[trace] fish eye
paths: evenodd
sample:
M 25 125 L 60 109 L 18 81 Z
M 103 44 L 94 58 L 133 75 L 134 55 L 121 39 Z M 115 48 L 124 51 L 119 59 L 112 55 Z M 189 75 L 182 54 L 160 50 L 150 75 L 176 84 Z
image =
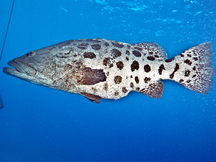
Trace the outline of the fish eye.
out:
M 35 52 L 32 51 L 28 53 L 27 52 L 26 56 L 31 57 L 35 55 Z

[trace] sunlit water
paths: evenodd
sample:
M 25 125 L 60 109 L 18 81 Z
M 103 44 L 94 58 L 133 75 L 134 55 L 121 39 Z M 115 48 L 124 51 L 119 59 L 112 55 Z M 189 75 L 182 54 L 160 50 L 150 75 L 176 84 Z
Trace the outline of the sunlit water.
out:
M 118 101 L 101 99 L 101 104 L 94 104 L 82 96 L 55 90 L 29 83 L 7 75 L 2 72 L 2 68 L 6 65 L 9 60 L 27 53 L 32 50 L 57 43 L 66 40 L 84 38 L 103 38 L 130 43 L 149 42 L 156 42 L 166 50 L 169 58 L 173 57 L 191 47 L 204 42 L 212 41 L 213 54 L 213 64 L 216 68 L 216 2 L 212 0 L 191 1 L 187 0 L 157 0 L 153 1 L 129 0 L 30 0 L 16 0 L 7 39 L 1 62 L 0 83 L 0 91 L 5 108 L 0 110 L 0 162 L 84 162 L 88 161 L 97 162 L 148 162 L 169 161 L 190 162 L 194 161 L 216 162 L 216 85 L 214 81 L 211 91 L 206 95 L 191 91 L 176 83 L 169 81 L 164 81 L 165 89 L 163 97 L 159 100 L 151 98 L 140 93 L 133 92 Z M 12 2 L 0 0 L 0 22 L 0 43 L 2 45 Z

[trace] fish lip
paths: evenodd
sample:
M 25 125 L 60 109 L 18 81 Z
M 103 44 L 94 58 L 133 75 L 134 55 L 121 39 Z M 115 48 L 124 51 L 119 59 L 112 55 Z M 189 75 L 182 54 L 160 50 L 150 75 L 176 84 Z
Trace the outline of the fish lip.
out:
M 26 74 L 28 73 L 24 73 L 20 72 L 16 69 L 8 67 L 4 67 L 3 70 L 4 73 L 10 75 L 21 79 L 26 81 L 33 82 L 34 78 L 33 76 L 29 75 Z
M 14 76 L 16 76 L 20 73 L 21 72 L 19 72 L 15 69 L 8 67 L 4 67 L 3 70 L 4 73 L 7 74 Z M 16 74 L 17 74 L 17 75 L 16 75 Z
M 31 67 L 25 64 L 21 62 L 18 62 L 14 60 L 12 60 L 8 62 L 8 65 L 14 68 L 6 67 L 4 67 L 3 70 L 4 73 L 14 76 L 18 77 L 18 76 L 22 75 L 22 76 L 24 75 L 29 76 L 33 76 L 31 75 L 33 74 L 29 72 L 22 68 L 25 67 L 26 65 L 26 67 L 28 66 L 28 68 L 30 68 L 35 71 L 35 73 L 33 75 L 37 74 L 36 73 L 36 70 Z
M 15 70 L 21 73 L 26 73 L 26 72 L 19 64 L 19 63 L 13 60 L 12 60 L 8 62 L 8 65 L 14 67 L 12 68 L 16 68 L 12 70 Z M 12 69 L 11 67 L 10 69 Z

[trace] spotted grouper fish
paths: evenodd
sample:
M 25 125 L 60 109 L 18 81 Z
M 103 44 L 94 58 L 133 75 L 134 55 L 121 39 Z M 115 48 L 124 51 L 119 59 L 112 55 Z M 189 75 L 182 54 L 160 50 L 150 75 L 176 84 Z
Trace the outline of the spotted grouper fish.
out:
M 7 63 L 14 68 L 5 67 L 3 70 L 5 73 L 33 83 L 68 92 L 81 94 L 93 102 L 100 103 L 100 98 L 111 99 L 118 99 L 128 95 L 129 91 L 136 91 L 157 99 L 162 97 L 164 86 L 162 80 L 172 80 L 179 83 L 189 89 L 195 91 L 205 94 L 211 89 L 212 76 L 214 75 L 214 69 L 211 62 L 212 52 L 210 41 L 191 48 L 171 59 L 167 59 L 167 55 L 164 49 L 155 43 L 145 43 L 131 44 L 102 39 L 81 39 L 79 40 L 72 40 L 59 43 L 54 45 L 30 52 Z

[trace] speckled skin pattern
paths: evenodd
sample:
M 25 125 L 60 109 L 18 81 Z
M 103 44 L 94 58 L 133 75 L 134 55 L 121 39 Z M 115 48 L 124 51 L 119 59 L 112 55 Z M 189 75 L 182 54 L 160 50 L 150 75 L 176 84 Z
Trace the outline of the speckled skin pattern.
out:
M 6 67 L 2 70 L 7 74 L 8 74 L 30 82 L 73 93 L 78 93 L 93 101 L 99 103 L 100 98 L 117 99 L 124 97 L 131 91 L 135 91 L 140 92 L 154 98 L 158 98 L 162 97 L 164 88 L 163 83 L 159 80 L 169 79 L 175 81 L 192 90 L 205 94 L 211 89 L 211 78 L 214 74 L 214 70 L 211 59 L 212 55 L 211 46 L 209 42 L 191 48 L 171 59 L 167 59 L 166 53 L 160 46 L 155 43 L 145 43 L 131 44 L 107 40 L 105 39 L 81 39 L 79 40 L 75 40 L 67 41 L 54 45 L 30 52 L 9 62 L 9 65 L 14 67 L 15 69 Z

